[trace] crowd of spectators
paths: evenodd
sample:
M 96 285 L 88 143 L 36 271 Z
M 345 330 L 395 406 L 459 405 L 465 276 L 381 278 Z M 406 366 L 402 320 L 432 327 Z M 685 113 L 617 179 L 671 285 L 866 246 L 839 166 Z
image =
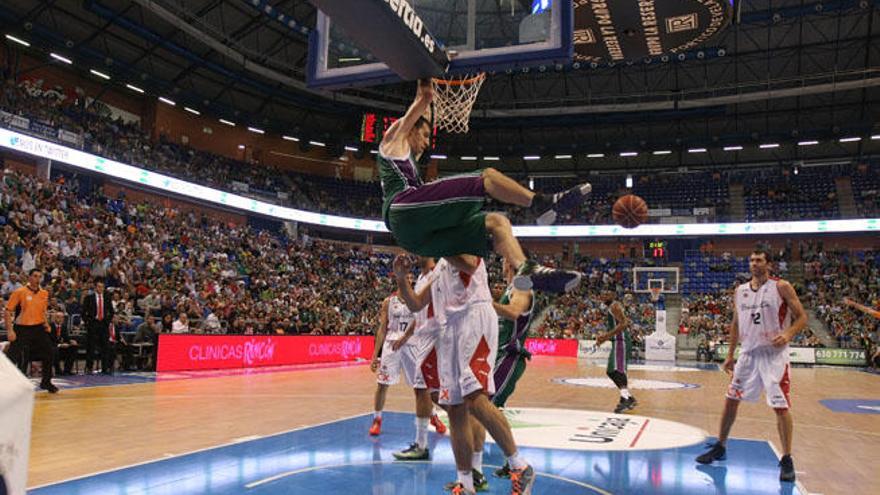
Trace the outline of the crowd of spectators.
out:
M 136 331 L 139 325 L 167 332 L 357 334 L 371 333 L 380 301 L 393 290 L 388 274 L 391 256 L 362 248 L 310 239 L 291 240 L 244 226 L 229 225 L 209 218 L 147 203 L 132 204 L 121 198 L 107 198 L 102 193 L 77 194 L 77 180 L 44 181 L 5 169 L 0 186 L 0 294 L 4 299 L 25 282 L 22 274 L 35 267 L 42 268 L 51 297 L 50 311 L 60 311 L 68 318 L 80 313 L 82 297 L 91 289 L 94 280 L 104 280 L 113 297 L 119 331 Z
M 624 261 L 601 258 L 595 260 L 586 256 L 578 258 L 577 267 L 586 274 L 585 280 L 577 290 L 555 298 L 535 332 L 536 336 L 550 338 L 564 338 L 595 339 L 597 334 L 611 330 L 607 327 L 608 307 L 596 296 L 604 291 L 614 292 L 616 300 L 621 302 L 628 317 L 632 321 L 631 334 L 634 345 L 642 347 L 644 336 L 653 332 L 655 327 L 656 315 L 654 305 L 642 295 L 634 294 L 628 284 L 630 274 Z
M 251 163 L 213 154 L 160 137 L 154 140 L 136 118 L 127 120 L 112 112 L 102 102 L 87 97 L 81 90 L 46 86 L 41 80 L 25 79 L 18 81 L 6 79 L 0 94 L 0 110 L 35 120 L 48 127 L 63 128 L 82 137 L 85 150 L 96 154 L 158 172 L 229 191 L 237 190 L 236 183 L 248 185 L 248 195 L 312 211 L 370 218 L 380 218 L 379 185 L 375 182 L 364 182 L 291 173 L 265 164 Z M 565 214 L 557 222 L 561 224 L 612 224 L 611 210 L 614 200 L 632 191 L 646 198 L 651 208 L 668 210 L 690 216 L 694 207 L 715 210 L 714 217 L 702 217 L 722 221 L 729 218 L 728 181 L 744 181 L 749 217 L 754 220 L 780 220 L 807 218 L 830 218 L 839 216 L 836 194 L 829 172 L 815 171 L 802 171 L 800 176 L 772 169 L 751 171 L 747 174 L 659 174 L 638 176 L 632 190 L 625 189 L 625 175 L 590 176 L 589 180 L 594 184 L 593 194 L 580 208 Z M 536 179 L 536 189 L 545 192 L 556 192 L 581 182 L 583 178 Z M 534 215 L 525 209 L 493 203 L 488 208 L 506 211 L 516 225 L 534 223 Z M 859 201 L 859 208 L 867 212 L 874 210 L 876 188 L 865 187 L 857 193 L 865 195 L 865 201 Z M 753 206 L 751 198 L 760 199 Z M 342 198 L 357 198 L 348 202 Z
M 844 301 L 848 298 L 871 308 L 880 308 L 880 270 L 878 254 L 874 251 L 855 252 L 815 250 L 804 260 L 807 299 L 819 318 L 825 323 L 841 347 L 860 348 L 870 346 L 870 342 L 877 342 L 880 335 L 880 320 L 865 315 L 847 306 Z

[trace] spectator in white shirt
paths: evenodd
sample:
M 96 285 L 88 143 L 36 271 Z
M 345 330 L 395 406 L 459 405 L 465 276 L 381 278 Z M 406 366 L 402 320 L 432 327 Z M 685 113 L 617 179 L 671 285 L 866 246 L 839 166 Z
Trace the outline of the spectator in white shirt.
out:
M 190 332 L 188 319 L 185 312 L 180 312 L 178 319 L 173 322 L 172 327 L 172 333 L 186 333 Z

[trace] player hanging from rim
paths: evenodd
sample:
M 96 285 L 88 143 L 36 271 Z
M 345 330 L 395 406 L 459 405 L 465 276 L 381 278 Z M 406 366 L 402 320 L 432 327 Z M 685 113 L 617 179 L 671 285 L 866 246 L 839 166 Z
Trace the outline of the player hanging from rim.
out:
M 614 289 L 606 288 L 601 292 L 601 297 L 608 309 L 608 313 L 606 317 L 606 333 L 599 334 L 596 339 L 596 347 L 600 346 L 605 342 L 610 340 L 613 344 L 608 360 L 606 374 L 612 380 L 619 390 L 621 398 L 613 411 L 618 414 L 635 408 L 637 402 L 628 389 L 627 365 L 632 351 L 632 341 L 630 333 L 631 322 L 626 315 L 622 304 L 616 300 Z
M 732 379 L 727 391 L 718 440 L 708 451 L 697 457 L 696 461 L 702 464 L 708 464 L 726 457 L 726 443 L 741 400 L 757 401 L 763 389 L 768 405 L 776 411 L 777 423 L 783 455 L 779 462 L 781 481 L 794 482 L 796 476 L 791 456 L 793 421 L 790 412 L 789 342 L 804 329 L 807 323 L 807 316 L 793 287 L 785 280 L 769 278 L 769 256 L 766 251 L 758 249 L 752 252 L 749 259 L 752 278 L 748 282 L 737 287 L 734 293 L 734 307 L 733 320 L 730 326 L 730 345 L 727 357 L 723 364 L 724 372 L 733 373 Z M 734 364 L 737 346 L 741 342 L 740 358 Z
M 517 382 L 523 375 L 531 355 L 525 346 L 525 341 L 536 318 L 546 305 L 546 299 L 532 291 L 519 291 L 513 285 L 515 270 L 511 264 L 504 259 L 502 270 L 503 277 L 508 284 L 498 301 L 492 304 L 499 318 L 498 352 L 494 369 L 494 380 L 496 391 L 492 398 L 492 403 L 500 409 L 504 408 L 507 401 L 514 391 Z M 482 462 L 482 446 L 485 442 L 485 429 L 480 429 L 481 434 L 475 434 L 474 453 L 475 487 L 478 481 L 477 473 L 482 474 L 482 470 L 476 467 Z M 496 477 L 508 478 L 510 474 L 510 465 L 506 461 L 503 466 L 494 472 Z
M 491 304 L 492 298 L 488 285 L 488 276 L 483 259 L 472 256 L 462 256 L 461 261 L 469 265 L 466 270 L 459 270 L 445 258 L 437 263 L 435 280 L 418 294 L 404 283 L 409 266 L 406 257 L 398 255 L 393 265 L 401 297 L 412 311 L 418 311 L 431 304 L 441 329 L 437 347 L 438 367 L 440 374 L 440 387 L 437 402 L 446 408 L 449 416 L 451 441 L 459 480 L 452 487 L 452 494 L 457 495 L 475 493 L 473 466 L 474 434 L 471 424 L 477 421 L 487 429 L 504 453 L 510 465 L 511 495 L 529 495 L 536 479 L 534 470 L 520 454 L 506 418 L 487 398 L 495 391 L 492 369 L 497 352 L 498 318 Z
M 433 412 L 431 393 L 436 393 L 439 388 L 439 376 L 437 372 L 437 358 L 435 348 L 440 328 L 434 316 L 433 306 L 430 304 L 415 313 L 415 324 L 410 326 L 402 337 L 393 346 L 393 350 L 400 352 L 402 368 L 407 381 L 413 388 L 415 396 L 416 424 L 416 436 L 414 442 L 407 448 L 392 455 L 398 460 L 405 461 L 426 460 L 430 458 L 428 446 L 428 424 L 433 425 L 438 434 L 446 433 L 446 427 Z M 419 265 L 420 273 L 415 285 L 415 292 L 422 292 L 433 280 L 433 270 L 436 265 L 433 258 L 419 257 Z
M 389 386 L 396 384 L 399 380 L 401 367 L 401 354 L 398 350 L 397 344 L 409 328 L 414 326 L 414 316 L 395 292 L 383 300 L 379 316 L 379 326 L 376 332 L 374 350 L 371 362 L 371 371 L 377 374 L 377 387 L 374 398 L 374 418 L 368 433 L 372 436 L 378 436 L 381 432 L 382 414 Z M 379 354 L 381 349 L 381 359 Z
M 569 291 L 578 285 L 581 275 L 577 272 L 547 268 L 527 260 L 507 218 L 500 213 L 487 213 L 482 210 L 487 196 L 501 202 L 529 208 L 538 214 L 538 224 L 552 224 L 560 213 L 576 208 L 591 190 L 590 184 L 585 183 L 561 193 L 550 195 L 532 192 L 493 168 L 445 178 L 424 185 L 420 177 L 417 166 L 419 158 L 429 148 L 432 124 L 424 117 L 434 97 L 430 81 L 423 80 L 418 83 L 417 96 L 404 116 L 393 124 L 382 138 L 377 159 L 383 193 L 383 219 L 400 247 L 420 256 L 443 257 L 460 269 L 467 269 L 468 265 L 459 255 L 474 255 L 482 258 L 488 254 L 488 241 L 490 233 L 494 241 L 495 251 L 517 268 L 516 286 L 521 290 L 533 289 L 554 292 Z

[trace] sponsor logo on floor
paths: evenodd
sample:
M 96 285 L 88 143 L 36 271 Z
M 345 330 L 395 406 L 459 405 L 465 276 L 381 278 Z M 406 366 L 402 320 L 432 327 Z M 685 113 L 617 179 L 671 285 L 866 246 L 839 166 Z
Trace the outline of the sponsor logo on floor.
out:
M 517 445 L 524 447 L 589 451 L 634 451 L 676 448 L 694 445 L 703 442 L 707 435 L 703 430 L 684 424 L 666 420 L 633 415 L 577 410 L 533 408 L 507 408 L 503 411 L 512 429 Z M 448 419 L 444 414 L 443 421 L 448 424 Z

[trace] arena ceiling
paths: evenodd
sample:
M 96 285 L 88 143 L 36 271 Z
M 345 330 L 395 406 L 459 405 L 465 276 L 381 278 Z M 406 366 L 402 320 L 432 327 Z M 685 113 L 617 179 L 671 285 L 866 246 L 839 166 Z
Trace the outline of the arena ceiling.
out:
M 526 153 L 551 158 L 535 162 L 514 161 L 510 166 L 525 172 L 560 172 L 601 168 L 642 167 L 673 167 L 761 160 L 778 161 L 872 153 L 870 139 L 853 145 L 838 143 L 839 136 L 871 134 L 877 121 L 880 78 L 880 0 L 741 0 L 735 22 L 706 46 L 685 54 L 685 60 L 637 60 L 628 63 L 547 67 L 490 75 L 478 101 L 470 135 L 440 138 L 440 151 L 450 155 L 497 155 L 521 158 Z M 357 139 L 360 111 L 370 108 L 396 115 L 412 98 L 413 84 L 359 89 L 337 93 L 313 92 L 304 86 L 308 32 L 315 25 L 316 11 L 306 0 L 119 0 L 52 1 L 21 0 L 0 5 L 0 21 L 5 31 L 27 36 L 35 50 L 63 52 L 74 57 L 76 70 L 96 68 L 112 72 L 115 80 L 133 80 L 154 95 L 168 95 L 206 112 L 274 130 L 348 144 Z M 757 151 L 759 142 L 795 143 L 803 139 L 821 139 L 822 145 L 811 147 L 783 146 L 770 153 Z M 450 160 L 443 165 L 446 169 L 468 168 L 474 165 Z M 721 151 L 725 145 L 742 145 L 747 149 L 734 154 Z M 709 152 L 694 157 L 684 151 L 705 146 Z M 607 159 L 588 161 L 577 156 L 602 153 Z M 619 158 L 620 151 L 639 151 L 639 157 Z M 571 161 L 552 160 L 558 154 L 575 156 Z M 655 150 L 673 150 L 669 155 L 653 155 Z M 530 0 L 513 0 L 526 9 Z

